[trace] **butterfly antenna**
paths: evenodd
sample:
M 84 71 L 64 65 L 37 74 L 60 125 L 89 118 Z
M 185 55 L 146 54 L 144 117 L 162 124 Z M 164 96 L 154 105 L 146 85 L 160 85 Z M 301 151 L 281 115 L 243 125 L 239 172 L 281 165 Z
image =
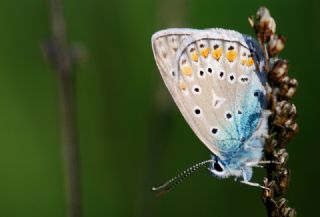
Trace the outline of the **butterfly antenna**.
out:
M 163 195 L 171 190 L 180 183 L 186 178 L 198 169 L 203 167 L 210 163 L 214 162 L 213 161 L 211 158 L 210 160 L 206 160 L 196 164 L 185 170 L 163 184 L 159 186 L 155 187 L 152 187 L 152 191 L 156 193 L 158 196 Z

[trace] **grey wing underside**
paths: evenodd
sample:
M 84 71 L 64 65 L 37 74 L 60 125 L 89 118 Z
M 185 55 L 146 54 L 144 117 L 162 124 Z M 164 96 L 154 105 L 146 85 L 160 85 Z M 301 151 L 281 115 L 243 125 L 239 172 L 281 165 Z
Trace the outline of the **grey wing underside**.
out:
M 188 29 L 169 29 L 160 31 L 154 34 L 152 38 L 152 45 L 155 58 L 162 77 L 174 100 L 184 117 L 192 129 L 199 138 L 213 154 L 220 156 L 222 152 L 230 149 L 233 143 L 228 141 L 247 139 L 255 133 L 257 127 L 261 124 L 263 105 L 262 101 L 253 95 L 256 90 L 263 94 L 266 93 L 259 77 L 256 72 L 256 65 L 252 63 L 254 59 L 247 43 L 247 38 L 235 31 L 219 29 L 200 30 Z M 200 114 L 196 113 L 200 110 Z M 231 114 L 232 118 L 228 118 Z

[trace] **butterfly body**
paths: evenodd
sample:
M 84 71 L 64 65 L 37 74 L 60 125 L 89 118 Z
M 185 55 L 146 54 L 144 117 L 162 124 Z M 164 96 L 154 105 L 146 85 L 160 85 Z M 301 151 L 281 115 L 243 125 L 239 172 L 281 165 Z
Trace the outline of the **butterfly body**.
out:
M 169 91 L 182 114 L 194 132 L 212 153 L 212 164 L 209 170 L 217 177 L 224 178 L 229 176 L 242 177 L 244 182 L 249 182 L 252 175 L 252 166 L 257 165 L 261 159 L 264 142 L 264 136 L 267 132 L 268 113 L 265 108 L 266 102 L 265 74 L 262 70 L 264 62 L 260 48 L 254 40 L 247 36 L 231 30 L 217 29 L 198 30 L 192 29 L 169 29 L 156 32 L 152 38 L 152 45 L 155 58 L 162 77 Z

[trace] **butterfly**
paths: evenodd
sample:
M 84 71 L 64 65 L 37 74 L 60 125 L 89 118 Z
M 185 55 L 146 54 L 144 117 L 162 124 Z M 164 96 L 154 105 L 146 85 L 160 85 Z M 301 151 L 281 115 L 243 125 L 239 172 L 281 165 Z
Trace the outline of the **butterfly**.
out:
M 182 173 L 161 186 L 152 188 L 155 192 L 170 190 L 178 183 L 194 171 L 202 166 L 209 165 L 208 169 L 215 176 L 219 178 L 226 178 L 232 176 L 240 178 L 242 183 L 265 188 L 257 183 L 250 182 L 253 172 L 251 167 L 260 166 L 266 136 L 268 132 L 268 119 L 269 113 L 267 109 L 266 91 L 266 75 L 263 68 L 265 62 L 263 54 L 257 42 L 251 37 L 235 31 L 216 28 L 203 30 L 174 28 L 158 31 L 152 37 L 152 47 L 155 60 L 165 84 L 184 118 L 197 136 L 210 151 L 212 155 L 210 159 L 197 164 Z

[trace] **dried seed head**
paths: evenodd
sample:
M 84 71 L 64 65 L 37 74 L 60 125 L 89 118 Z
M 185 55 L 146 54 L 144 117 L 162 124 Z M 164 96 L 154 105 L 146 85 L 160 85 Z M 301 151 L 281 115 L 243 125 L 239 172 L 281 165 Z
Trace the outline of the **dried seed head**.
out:
M 290 128 L 290 127 L 293 123 L 294 121 L 291 119 L 287 119 L 289 120 L 285 121 L 284 125 L 286 128 Z
M 285 96 L 286 98 L 291 99 L 295 93 L 296 92 L 296 88 L 294 87 L 290 87 L 292 88 L 289 88 Z
M 277 133 L 281 133 L 284 129 L 286 131 L 283 133 L 287 133 L 286 128 L 290 130 L 292 129 L 290 128 L 295 128 L 297 127 L 295 122 L 296 113 L 296 109 L 295 105 L 292 104 L 285 100 L 281 101 L 276 103 L 274 111 L 273 125 L 279 127 Z
M 286 103 L 284 107 L 283 108 L 288 115 L 288 116 L 293 117 L 291 116 L 296 116 L 297 112 L 296 106 L 295 105 L 290 103 Z
M 287 200 L 283 198 L 281 198 L 278 202 L 278 210 L 280 215 L 278 216 L 289 217 L 295 217 L 297 213 L 296 213 L 295 209 L 291 208 L 287 206 Z
M 292 87 L 297 87 L 298 86 L 298 82 L 295 78 L 291 78 L 289 82 L 289 85 Z
M 277 166 L 277 170 L 279 170 L 284 167 L 284 166 L 288 160 L 289 156 L 285 149 L 283 148 L 274 153 L 274 157 L 277 162 L 278 162 Z
M 288 207 L 284 210 L 283 215 L 285 217 L 293 217 L 297 216 L 297 213 L 295 209 Z
M 288 71 L 288 62 L 285 60 L 277 60 L 274 64 L 270 74 L 269 75 L 270 80 L 280 83 L 281 82 L 285 82 L 287 81 L 283 80 L 286 75 L 287 77 Z
M 278 178 L 279 193 L 281 194 L 285 193 L 285 192 L 287 189 L 289 185 L 290 175 L 290 173 L 288 169 L 284 168 L 282 168 L 279 173 Z
M 298 85 L 298 83 L 296 79 L 294 78 L 290 78 L 290 77 L 286 75 L 287 76 L 282 76 L 279 80 L 278 78 L 278 83 L 282 85 L 286 85 L 288 87 L 297 87 Z
M 282 108 L 282 113 L 288 115 L 286 116 L 291 116 L 296 114 L 296 109 L 295 105 L 283 100 L 284 101 L 282 101 L 279 103 L 281 108 Z
M 278 204 L 278 208 L 281 213 L 283 213 L 283 211 L 281 211 L 287 207 L 287 200 L 285 198 L 281 198 L 280 200 L 279 198 Z
M 274 180 L 273 180 L 269 182 L 268 178 L 264 178 L 263 183 L 264 183 L 264 187 L 268 188 L 266 189 L 264 189 L 262 193 L 262 197 L 264 202 L 265 202 L 270 199 L 274 197 L 274 193 L 276 184 Z
M 282 78 L 278 81 L 282 84 L 288 84 L 290 80 L 290 77 L 286 75 L 287 76 L 280 77 Z
M 284 91 L 283 93 L 283 97 L 287 99 L 291 99 L 295 93 L 297 89 L 298 84 L 297 80 L 293 78 L 289 78 L 286 82 L 286 83 L 283 87 Z
M 270 37 L 270 36 L 274 34 L 276 30 L 276 24 L 268 9 L 264 7 L 262 7 L 257 11 L 256 16 L 255 28 L 258 34 L 259 35 L 263 35 L 263 37 L 264 41 L 268 41 Z
M 281 198 L 281 200 L 280 198 L 278 202 L 279 208 L 285 207 L 287 203 L 287 200 L 285 198 Z
M 298 124 L 295 122 L 294 124 L 293 122 L 291 126 L 290 124 L 290 129 L 292 132 L 292 136 L 296 134 L 297 132 L 298 134 L 299 129 Z
M 289 78 L 287 75 L 281 82 L 283 82 L 282 87 L 283 90 L 280 95 L 284 98 L 289 99 L 291 99 L 295 93 L 297 89 L 298 84 L 297 80 L 293 78 Z
M 270 38 L 270 40 L 268 44 L 268 52 L 271 57 L 277 56 L 284 48 L 285 46 L 285 40 L 283 36 L 279 35 L 271 35 Z
M 277 63 L 277 65 L 274 65 L 274 70 L 269 74 L 269 78 L 270 82 L 274 82 L 272 83 L 273 85 L 272 94 L 277 100 L 281 100 L 285 99 L 287 100 L 291 99 L 294 95 L 297 89 L 298 83 L 296 79 L 288 77 L 286 74 L 287 73 L 287 69 L 285 65 L 281 65 L 281 63 Z

